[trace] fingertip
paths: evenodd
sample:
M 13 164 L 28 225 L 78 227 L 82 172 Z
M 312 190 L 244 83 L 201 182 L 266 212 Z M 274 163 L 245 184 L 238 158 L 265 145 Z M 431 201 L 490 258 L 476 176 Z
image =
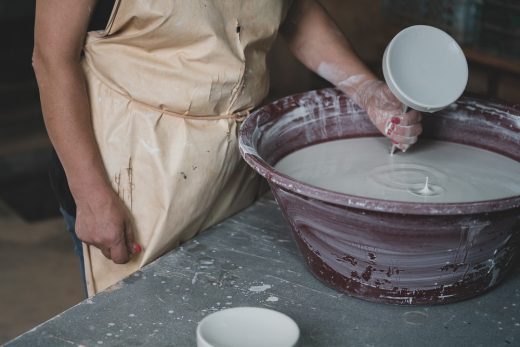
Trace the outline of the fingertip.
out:
M 123 253 L 119 251 L 114 251 L 113 249 L 111 259 L 113 262 L 114 263 L 119 265 L 126 264 L 130 259 L 130 257 L 128 253 Z
M 124 264 L 129 262 L 130 261 L 131 253 L 126 244 L 122 242 L 119 242 L 119 243 L 110 249 L 112 258 L 112 261 L 116 264 Z
M 126 258 L 121 258 L 113 259 L 113 261 L 115 264 L 122 265 L 128 263 L 129 259 L 129 257 L 124 257 Z

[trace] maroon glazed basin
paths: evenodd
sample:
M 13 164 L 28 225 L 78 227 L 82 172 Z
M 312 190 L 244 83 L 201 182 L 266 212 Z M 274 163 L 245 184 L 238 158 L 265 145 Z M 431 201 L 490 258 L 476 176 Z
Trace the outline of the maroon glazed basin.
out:
M 377 302 L 414 305 L 451 303 L 478 295 L 498 284 L 511 266 L 513 257 L 517 251 L 520 231 L 520 196 L 490 201 L 454 204 L 440 203 L 414 203 L 387 201 L 348 195 L 317 188 L 303 183 L 277 172 L 273 167 L 282 158 L 295 150 L 321 142 L 339 139 L 381 135 L 368 119 L 365 113 L 340 92 L 334 89 L 325 89 L 287 97 L 259 109 L 245 120 L 240 130 L 239 143 L 241 153 L 248 164 L 268 181 L 276 199 L 292 229 L 295 238 L 308 267 L 314 275 L 331 287 L 359 298 Z M 461 143 L 486 149 L 520 161 L 520 108 L 464 98 L 445 110 L 423 117 L 424 130 L 422 137 Z

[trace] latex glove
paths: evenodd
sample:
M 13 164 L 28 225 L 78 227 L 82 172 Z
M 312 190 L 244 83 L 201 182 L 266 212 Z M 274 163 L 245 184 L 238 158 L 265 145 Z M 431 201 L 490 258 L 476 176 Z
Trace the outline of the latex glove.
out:
M 92 245 L 100 249 L 104 256 L 117 264 L 127 263 L 132 255 L 140 252 L 141 248 L 138 244 L 134 242 L 134 238 L 130 213 L 117 194 L 110 187 L 101 189 L 91 190 L 88 195 L 76 200 L 77 207 L 76 220 L 76 233 L 79 239 L 87 244 Z
M 348 93 L 353 100 L 357 104 L 367 112 L 369 118 L 379 131 L 392 140 L 395 145 L 404 152 L 413 144 L 417 141 L 418 137 L 422 131 L 421 121 L 422 117 L 418 111 L 412 110 L 403 114 L 403 105 L 392 93 L 388 87 L 384 82 L 373 79 L 358 81 L 350 86 L 342 86 L 351 92 Z

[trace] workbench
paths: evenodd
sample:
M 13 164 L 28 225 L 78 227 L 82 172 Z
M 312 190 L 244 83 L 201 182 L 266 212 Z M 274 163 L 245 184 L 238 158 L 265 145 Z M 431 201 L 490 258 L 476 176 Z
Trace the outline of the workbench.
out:
M 225 308 L 241 306 L 260 306 L 280 311 L 295 319 L 301 330 L 300 346 L 495 346 L 520 345 L 520 263 L 515 264 L 514 269 L 503 283 L 486 294 L 467 301 L 443 306 L 419 307 L 376 304 L 353 298 L 328 288 L 308 272 L 292 238 L 289 228 L 275 202 L 268 195 L 245 210 L 206 231 L 107 290 L 77 305 L 9 342 L 8 346 L 194 346 L 197 323 L 208 314 Z

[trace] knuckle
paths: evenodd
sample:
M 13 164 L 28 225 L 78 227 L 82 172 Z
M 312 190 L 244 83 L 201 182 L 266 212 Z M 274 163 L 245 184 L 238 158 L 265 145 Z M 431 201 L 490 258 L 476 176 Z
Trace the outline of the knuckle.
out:
M 88 243 L 94 241 L 92 240 L 88 237 L 82 233 L 78 231 L 76 231 L 76 234 L 77 238 L 83 242 Z
M 103 249 L 107 247 L 107 244 L 101 239 L 97 239 L 92 242 L 92 244 L 101 249 L 103 248 Z
M 109 234 L 104 236 L 104 244 L 111 246 L 115 245 L 118 243 L 119 243 L 120 238 L 117 234 L 113 233 L 111 233 Z
M 389 138 L 398 146 L 402 145 L 403 143 L 403 138 L 400 136 L 394 136 Z
M 75 229 L 75 232 L 79 239 L 80 237 L 80 240 L 83 236 L 83 239 L 86 235 L 86 231 L 85 228 L 81 225 L 77 225 Z
M 411 111 L 405 114 L 405 116 L 404 116 L 408 125 L 416 124 L 421 122 L 422 117 L 420 113 L 414 110 Z
M 117 244 L 120 240 L 122 236 L 122 231 L 118 228 L 115 227 L 111 225 L 106 228 L 103 232 L 103 236 L 102 236 L 105 242 L 111 244 Z
M 403 136 L 405 137 L 410 135 L 411 129 L 409 126 L 401 126 L 397 128 L 396 132 L 398 135 Z
M 408 126 L 412 124 L 413 124 L 413 123 L 412 119 L 408 116 L 404 117 L 403 118 L 401 124 L 403 126 Z

